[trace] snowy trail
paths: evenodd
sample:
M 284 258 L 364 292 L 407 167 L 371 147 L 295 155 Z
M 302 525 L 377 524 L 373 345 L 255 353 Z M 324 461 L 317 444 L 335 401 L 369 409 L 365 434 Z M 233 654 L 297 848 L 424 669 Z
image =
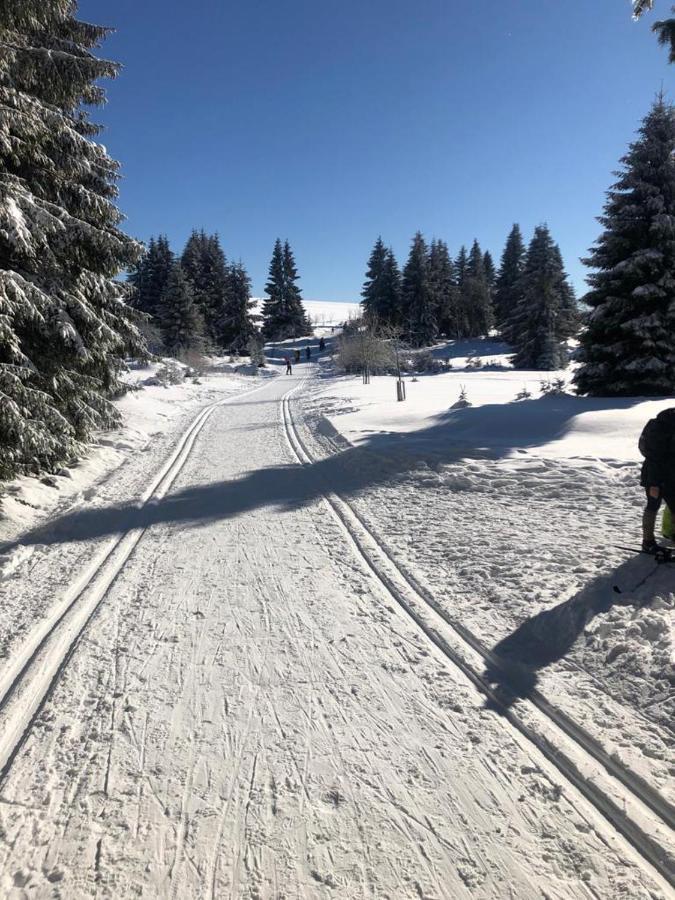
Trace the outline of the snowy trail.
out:
M 287 442 L 282 398 L 299 380 L 278 378 L 258 393 L 213 412 L 168 492 L 131 518 L 140 538 L 79 636 L 6 771 L 0 790 L 0 894 L 11 898 L 64 896 L 315 897 L 644 897 L 668 895 L 623 841 L 537 752 L 525 745 L 509 723 L 485 707 L 484 697 L 397 606 L 326 504 L 312 467 L 299 466 Z M 89 528 L 96 541 L 113 532 L 129 510 L 75 512 L 74 533 Z

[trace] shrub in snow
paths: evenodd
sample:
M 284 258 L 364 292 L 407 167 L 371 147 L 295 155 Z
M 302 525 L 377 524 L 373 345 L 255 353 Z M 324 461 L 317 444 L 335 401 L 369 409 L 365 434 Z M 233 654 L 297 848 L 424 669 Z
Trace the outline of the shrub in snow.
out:
M 152 381 L 166 387 L 167 386 L 183 383 L 185 376 L 185 371 L 184 367 L 174 360 L 166 359 L 158 368 Z
M 251 361 L 251 364 L 257 366 L 265 366 L 265 360 L 263 346 L 262 342 L 257 334 L 252 334 L 249 338 L 247 345 L 247 351 Z
M 472 357 L 467 360 L 465 368 L 469 370 L 477 370 L 483 368 L 483 361 L 481 357 Z
M 76 21 L 73 3 L 15 0 L 0 5 L 2 48 L 0 56 L 0 408 L 0 477 L 53 465 L 70 455 L 97 428 L 115 425 L 119 418 L 109 399 L 122 390 L 119 376 L 123 357 L 143 354 L 143 343 L 125 300 L 129 289 L 114 276 L 135 263 L 141 247 L 118 229 L 122 217 L 116 206 L 118 165 L 94 139 L 100 129 L 90 121 L 87 108 L 105 101 L 99 80 L 117 75 L 117 65 L 97 59 L 93 52 L 107 34 L 106 29 Z
M 540 381 L 540 392 L 542 396 L 547 396 L 566 395 L 566 383 L 564 378 L 555 378 L 557 379 L 545 380 Z
M 516 396 L 515 399 L 517 401 L 531 399 L 532 393 L 528 390 L 526 386 L 523 387 Z
M 461 409 L 470 407 L 473 405 L 468 401 L 466 388 L 463 384 L 460 390 L 460 394 L 458 400 L 449 408 L 454 409 Z

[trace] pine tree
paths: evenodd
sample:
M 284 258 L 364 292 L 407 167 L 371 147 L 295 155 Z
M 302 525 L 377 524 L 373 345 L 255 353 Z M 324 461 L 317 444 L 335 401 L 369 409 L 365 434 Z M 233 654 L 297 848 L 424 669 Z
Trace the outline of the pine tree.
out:
M 142 351 L 142 341 L 134 323 L 134 314 L 125 301 L 129 289 L 114 276 L 135 264 L 141 247 L 119 230 L 122 217 L 115 204 L 119 166 L 94 139 L 100 131 L 83 108 L 104 103 L 105 93 L 98 80 L 117 75 L 118 65 L 97 58 L 94 53 L 108 33 L 106 29 L 76 21 L 73 3 L 62 0 L 14 0 L 0 4 L 0 106 L 0 422 L 0 477 L 9 477 L 18 471 L 50 466 L 77 450 L 94 429 L 116 424 L 118 416 L 109 400 L 123 389 L 118 377 L 124 356 Z
M 457 286 L 461 289 L 463 287 L 466 276 L 468 261 L 468 254 L 465 246 L 462 246 L 456 259 L 455 264 L 455 274 Z
M 289 242 L 285 240 L 283 255 L 285 290 L 285 298 L 290 325 L 293 332 L 289 337 L 298 337 L 309 334 L 311 330 L 311 325 L 302 303 L 301 290 L 298 285 L 299 276 L 294 256 Z
M 484 336 L 488 334 L 493 324 L 493 316 L 491 298 L 484 263 L 484 256 L 477 240 L 474 240 L 466 265 L 466 269 L 461 290 L 461 301 L 467 325 L 467 336 L 473 337 Z
M 513 315 L 520 300 L 519 285 L 523 272 L 526 252 L 519 224 L 514 224 L 508 237 L 501 259 L 500 266 L 495 285 L 494 302 L 496 326 L 502 331 L 504 337 L 508 341 L 508 335 L 504 333 L 505 325 Z
M 283 243 L 278 238 L 275 243 L 265 290 L 267 297 L 263 304 L 264 332 L 266 339 L 275 341 L 298 337 L 308 334 L 311 328 L 302 304 L 301 293 L 297 283 L 299 277 L 292 251 L 288 242 Z
M 598 218 L 604 229 L 584 263 L 596 270 L 587 279 L 591 289 L 583 301 L 592 308 L 586 331 L 582 335 L 582 364 L 575 379 L 580 393 L 631 396 L 671 395 L 675 392 L 675 196 L 675 109 L 660 96 L 643 122 L 638 137 L 622 160 L 623 170 L 617 173 L 618 180 L 608 192 L 603 216 Z
M 173 266 L 161 299 L 158 312 L 165 346 L 168 352 L 173 355 L 179 355 L 188 350 L 201 350 L 204 346 L 204 323 L 200 308 L 196 304 L 191 280 L 187 277 L 180 262 L 176 261 Z
M 265 292 L 267 296 L 263 303 L 262 309 L 263 321 L 263 330 L 265 337 L 269 340 L 279 340 L 286 325 L 284 313 L 284 299 L 285 289 L 283 246 L 279 238 L 275 243 L 272 257 L 269 268 L 268 280 L 265 286 Z
M 156 316 L 160 300 L 166 286 L 174 261 L 174 255 L 169 246 L 168 238 L 164 235 L 160 235 L 157 239 L 151 237 L 147 250 L 129 276 L 129 282 L 132 287 L 130 302 L 135 308 L 153 317 Z
M 429 254 L 429 275 L 431 296 L 437 322 L 440 333 L 455 338 L 462 334 L 464 325 L 460 318 L 459 297 L 458 289 L 455 278 L 455 269 L 446 243 L 441 240 L 436 240 L 431 243 Z
M 397 324 L 400 320 L 400 274 L 397 263 L 392 250 L 384 245 L 382 238 L 378 237 L 370 257 L 365 281 L 362 292 L 362 305 L 365 316 L 384 324 Z
M 217 235 L 207 235 L 204 230 L 194 230 L 187 242 L 181 258 L 181 263 L 185 274 L 191 282 L 195 301 L 199 308 L 204 322 L 206 335 L 213 344 L 218 342 L 219 323 L 222 318 L 227 288 L 227 265 L 226 258 Z
M 252 317 L 252 312 L 256 302 L 251 300 L 251 282 L 244 265 L 240 262 L 227 267 L 227 288 L 225 301 L 218 324 L 217 338 L 219 345 L 233 353 L 242 354 L 249 345 L 251 340 L 257 333 Z
M 523 272 L 519 284 L 520 302 L 508 328 L 517 351 L 513 361 L 514 367 L 541 370 L 553 370 L 566 367 L 568 363 L 566 341 L 574 331 L 571 321 L 573 294 L 565 273 L 559 248 L 554 244 L 547 225 L 540 225 L 536 229 L 528 250 Z
M 492 255 L 489 250 L 484 252 L 483 259 L 483 265 L 485 276 L 489 291 L 492 296 L 496 283 L 496 271 Z
M 396 327 L 400 326 L 402 319 L 402 281 L 400 269 L 392 248 L 388 248 L 385 257 L 382 281 L 382 296 L 385 301 L 382 318 L 385 323 Z
M 422 346 L 430 344 L 438 337 L 438 327 L 433 302 L 429 272 L 429 252 L 425 241 L 421 233 L 417 232 L 412 241 L 409 257 L 403 272 L 402 287 L 403 325 L 406 338 L 414 346 Z

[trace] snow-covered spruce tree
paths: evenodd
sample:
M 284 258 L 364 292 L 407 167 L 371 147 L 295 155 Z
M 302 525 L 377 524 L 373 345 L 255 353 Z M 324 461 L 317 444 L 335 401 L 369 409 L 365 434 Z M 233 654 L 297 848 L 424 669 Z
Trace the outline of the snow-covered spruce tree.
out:
M 489 250 L 484 252 L 483 259 L 483 266 L 486 280 L 490 294 L 493 296 L 496 280 L 496 271 L 492 255 Z
M 403 272 L 402 281 L 402 299 L 404 335 L 411 345 L 419 347 L 431 344 L 438 336 L 438 327 L 431 289 L 429 274 L 429 251 L 421 233 L 417 232 L 412 241 L 409 257 Z
M 204 346 L 204 324 L 201 311 L 194 298 L 194 291 L 191 280 L 186 275 L 180 262 L 176 261 L 172 268 L 158 308 L 158 315 L 165 348 L 171 355 L 178 356 L 189 350 L 202 350 Z
M 500 265 L 495 284 L 494 301 L 495 319 L 497 327 L 502 331 L 504 337 L 508 340 L 508 336 L 503 331 L 504 325 L 512 316 L 520 300 L 519 287 L 520 279 L 523 273 L 526 251 L 519 225 L 514 224 L 508 237 L 501 259 Z
M 51 466 L 76 451 L 93 429 L 113 425 L 119 418 L 109 399 L 121 391 L 119 375 L 124 355 L 142 350 L 142 342 L 125 299 L 128 289 L 114 277 L 134 264 L 141 248 L 118 229 L 122 217 L 115 204 L 118 165 L 94 139 L 99 130 L 82 107 L 102 104 L 105 96 L 98 79 L 116 76 L 116 64 L 98 59 L 93 53 L 108 33 L 105 29 L 76 21 L 71 0 L 14 0 L 0 4 L 0 477 Z
M 458 290 L 455 279 L 455 269 L 446 244 L 443 240 L 433 240 L 430 246 L 429 253 L 429 277 L 431 296 L 439 331 L 442 334 L 455 338 L 462 330 L 462 326 L 459 320 L 460 315 Z
M 461 301 L 467 325 L 467 336 L 472 337 L 484 336 L 488 334 L 493 324 L 493 315 L 490 291 L 484 265 L 484 256 L 477 240 L 474 240 L 471 250 L 468 256 L 465 274 L 461 289 Z
M 170 248 L 168 238 L 164 235 L 160 235 L 157 239 L 151 236 L 147 250 L 129 275 L 129 282 L 132 287 L 130 302 L 137 309 L 153 317 L 156 316 L 160 300 L 166 286 L 174 261 L 174 255 Z
M 401 288 L 399 268 L 392 250 L 384 245 L 382 238 L 378 237 L 370 257 L 365 281 L 362 292 L 362 299 L 361 303 L 366 317 L 384 324 L 394 325 L 400 321 L 400 294 Z
M 192 232 L 181 258 L 181 263 L 185 274 L 191 283 L 195 302 L 199 308 L 204 322 L 205 334 L 212 343 L 218 344 L 219 324 L 221 320 L 226 297 L 228 279 L 226 258 L 217 235 L 208 235 L 203 230 Z
M 603 215 L 599 219 L 604 229 L 584 263 L 597 270 L 587 278 L 591 289 L 583 299 L 592 308 L 586 329 L 582 334 L 582 364 L 575 379 L 579 393 L 596 395 L 645 396 L 671 395 L 675 392 L 675 109 L 660 96 L 643 122 L 638 137 L 622 160 L 623 169 L 609 192 Z
M 264 334 L 267 340 L 283 340 L 308 334 L 311 329 L 301 301 L 301 292 L 296 283 L 299 277 L 292 251 L 288 242 L 283 243 L 278 238 L 275 243 L 265 290 L 267 296 L 263 304 Z
M 289 242 L 285 241 L 284 245 L 283 258 L 286 302 L 292 328 L 294 332 L 290 337 L 298 337 L 309 334 L 311 330 L 311 324 L 302 303 L 302 292 L 298 285 L 299 276 L 294 256 Z
M 547 225 L 540 225 L 536 229 L 528 250 L 523 272 L 519 285 L 520 301 L 514 315 L 507 326 L 516 350 L 513 363 L 516 368 L 543 370 L 553 370 L 567 367 L 568 359 L 566 340 L 575 332 L 571 306 L 574 302 L 572 290 L 567 281 L 559 248 L 554 244 Z
M 265 288 L 266 297 L 262 304 L 263 330 L 266 339 L 271 340 L 279 339 L 286 326 L 286 318 L 284 314 L 284 293 L 285 289 L 283 251 L 283 245 L 279 237 L 275 243 L 269 269 L 268 278 Z
M 227 269 L 227 283 L 225 300 L 217 326 L 216 338 L 219 345 L 232 353 L 242 354 L 249 345 L 251 340 L 257 333 L 252 317 L 252 311 L 256 302 L 251 300 L 251 281 L 245 268 L 241 262 L 229 265 Z

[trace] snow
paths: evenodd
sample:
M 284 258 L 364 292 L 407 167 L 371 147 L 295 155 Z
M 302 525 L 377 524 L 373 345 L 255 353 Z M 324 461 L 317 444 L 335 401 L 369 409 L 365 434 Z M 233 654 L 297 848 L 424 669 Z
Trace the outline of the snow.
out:
M 643 421 L 668 401 L 590 401 L 566 396 L 538 398 L 539 374 L 463 367 L 474 357 L 506 361 L 504 347 L 486 343 L 435 348 L 436 356 L 452 358 L 452 371 L 406 378 L 408 401 L 396 403 L 394 378 L 373 378 L 370 385 L 334 374 L 326 357 L 285 377 L 274 359 L 260 378 L 244 374 L 237 362 L 216 361 L 196 382 L 156 386 L 156 366 L 130 371 L 128 379 L 143 388 L 120 401 L 125 427 L 100 438 L 88 457 L 54 479 L 60 488 L 23 478 L 5 504 L 0 595 L 0 895 L 9 896 L 222 897 L 433 897 L 666 898 L 669 886 L 588 799 L 604 791 L 624 816 L 671 854 L 673 844 L 654 814 L 623 794 L 620 782 L 537 709 L 514 697 L 497 714 L 468 673 L 480 674 L 481 656 L 452 626 L 453 619 L 536 683 L 542 697 L 600 743 L 602 752 L 668 798 L 672 791 L 669 666 L 673 613 L 672 572 L 608 546 L 634 540 L 641 505 L 635 444 Z M 449 411 L 464 384 L 472 407 Z M 576 766 L 578 779 L 562 775 L 555 754 Z M 536 399 L 514 402 L 525 383 Z M 488 673 L 499 692 L 501 673 Z
M 438 347 L 435 355 L 452 359 L 453 369 L 447 373 L 406 377 L 407 402 L 397 403 L 393 377 L 373 377 L 369 386 L 354 377 L 323 378 L 304 402 L 314 439 L 324 454 L 338 452 L 352 471 L 349 492 L 359 513 L 382 535 L 392 554 L 450 614 L 497 651 L 526 665 L 523 675 L 579 722 L 613 755 L 673 799 L 671 759 L 675 633 L 675 599 L 671 567 L 657 568 L 652 561 L 617 549 L 639 545 L 643 493 L 639 485 L 638 437 L 646 421 L 673 404 L 673 400 L 579 398 L 571 395 L 539 396 L 540 372 L 461 369 L 475 355 L 505 362 L 497 346 Z M 472 407 L 452 410 L 463 386 Z M 515 396 L 525 386 L 534 398 L 516 401 Z M 568 371 L 544 375 L 548 379 L 572 377 Z
M 317 332 L 341 326 L 350 319 L 357 318 L 361 313 L 361 308 L 359 302 L 315 300 L 302 298 L 302 304 Z M 253 298 L 256 302 L 258 310 L 264 301 L 260 298 Z
M 162 448 L 173 439 L 187 416 L 195 409 L 225 395 L 250 388 L 246 360 L 213 360 L 209 371 L 196 380 L 189 378 L 180 384 L 164 386 L 155 383 L 157 371 L 163 363 L 158 362 L 143 366 L 133 366 L 122 379 L 134 388 L 115 404 L 124 417 L 120 429 L 101 433 L 84 458 L 72 460 L 56 474 L 37 477 L 19 477 L 6 486 L 0 509 L 0 547 L 35 525 L 44 517 L 73 503 L 85 503 L 95 492 L 97 483 L 104 478 L 109 478 L 136 454 L 150 452 L 161 442 Z M 275 370 L 260 370 L 261 377 L 269 377 Z M 0 581 L 10 561 L 5 559 L 5 566 L 0 568 Z M 185 366 L 175 363 L 178 368 L 185 370 Z

